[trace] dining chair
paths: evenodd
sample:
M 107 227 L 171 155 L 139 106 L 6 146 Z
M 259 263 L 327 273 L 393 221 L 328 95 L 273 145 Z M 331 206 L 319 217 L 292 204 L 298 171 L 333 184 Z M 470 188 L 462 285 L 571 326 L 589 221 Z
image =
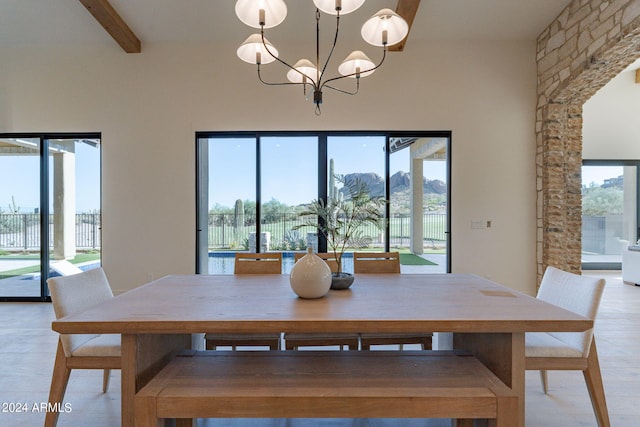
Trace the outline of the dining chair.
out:
M 334 253 L 313 253 L 325 261 L 330 268 L 330 270 L 334 273 L 338 271 L 338 264 Z M 294 253 L 294 261 L 296 262 L 307 254 L 305 253 Z
M 398 274 L 401 272 L 400 267 L 400 259 L 399 252 L 354 252 L 354 273 L 393 274 Z M 419 344 L 423 350 L 428 350 L 432 348 L 432 341 L 433 333 L 417 333 L 412 334 L 406 333 L 364 333 L 360 334 L 360 344 L 362 350 L 370 350 L 372 345 L 398 345 L 402 351 L 404 344 Z
M 584 332 L 545 333 L 539 332 L 525 334 L 525 370 L 540 370 L 543 391 L 546 395 L 548 391 L 547 370 L 582 370 L 599 427 L 606 427 L 610 425 L 600 368 L 597 353 L 593 328 Z M 544 273 L 538 293 L 537 298 L 593 320 L 595 320 L 605 284 L 605 279 L 574 274 L 549 266 Z
M 70 374 L 72 369 L 103 369 L 103 393 L 108 390 L 111 369 L 121 369 L 121 336 L 117 334 L 60 334 L 58 342 L 53 371 L 49 399 L 49 404 L 61 409 Z M 66 276 L 49 278 L 47 281 L 56 318 L 60 318 L 83 311 L 92 306 L 113 298 L 113 294 L 103 268 L 98 267 L 81 273 Z M 45 427 L 53 427 L 58 423 L 59 411 L 47 411 L 45 418 Z
M 230 346 L 234 351 L 239 346 L 268 346 L 270 350 L 280 350 L 281 333 L 205 333 L 205 348 L 208 350 L 215 350 L 219 347 L 224 346 Z M 235 253 L 234 273 L 239 275 L 246 274 L 281 274 L 282 270 L 282 253 L 276 252 L 270 252 L 266 253 Z
M 358 350 L 359 346 L 359 335 L 346 333 L 342 334 L 304 333 L 285 333 L 284 336 L 285 349 L 290 350 L 297 350 L 301 347 L 317 347 L 338 346 L 342 351 L 346 348 L 350 350 Z M 338 271 L 338 264 L 334 253 L 316 253 L 319 257 L 325 261 L 333 273 Z M 307 253 L 296 253 L 293 258 L 296 262 L 303 257 Z
M 243 253 L 239 252 L 235 254 L 234 270 L 234 274 L 282 274 L 282 253 L 278 252 L 254 253 Z
M 399 252 L 354 252 L 354 273 L 395 273 L 399 274 L 401 272 L 400 265 Z

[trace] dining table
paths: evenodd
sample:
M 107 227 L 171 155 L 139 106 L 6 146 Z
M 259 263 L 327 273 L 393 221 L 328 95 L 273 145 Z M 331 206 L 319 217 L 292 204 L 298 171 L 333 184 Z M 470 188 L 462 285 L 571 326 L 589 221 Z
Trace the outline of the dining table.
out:
M 580 332 L 593 328 L 593 321 L 510 288 L 473 274 L 357 274 L 354 284 L 348 290 L 330 290 L 325 296 L 315 299 L 300 299 L 291 289 L 288 275 L 194 275 L 169 275 L 128 291 L 79 313 L 53 321 L 52 329 L 63 334 L 121 334 L 122 354 L 121 407 L 122 427 L 134 427 L 135 417 L 134 397 L 177 353 L 192 346 L 192 337 L 205 332 L 222 333 L 413 333 L 436 332 L 453 334 L 453 349 L 469 351 L 487 367 L 518 396 L 518 425 L 525 426 L 525 332 Z

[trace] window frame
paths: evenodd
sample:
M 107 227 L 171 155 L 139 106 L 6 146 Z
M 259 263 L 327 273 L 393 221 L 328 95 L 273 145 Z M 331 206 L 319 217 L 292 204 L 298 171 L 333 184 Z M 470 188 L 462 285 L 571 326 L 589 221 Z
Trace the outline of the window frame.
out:
M 208 206 L 202 206 L 201 193 L 203 189 L 201 163 L 205 154 L 209 151 L 201 145 L 201 141 L 213 138 L 222 139 L 245 138 L 254 138 L 256 142 L 256 157 L 255 161 L 256 175 L 256 235 L 260 236 L 261 175 L 260 170 L 261 159 L 260 146 L 260 139 L 264 137 L 318 137 L 318 199 L 327 199 L 328 138 L 333 137 L 368 137 L 373 136 L 385 138 L 384 178 L 385 182 L 385 198 L 389 201 L 390 191 L 389 187 L 390 173 L 390 151 L 389 142 L 391 138 L 446 138 L 448 142 L 446 171 L 448 188 L 447 195 L 447 222 L 446 241 L 447 249 L 446 272 L 451 273 L 451 168 L 452 160 L 451 156 L 452 132 L 443 130 L 435 131 L 421 131 L 199 131 L 195 133 L 195 154 L 196 174 L 195 195 L 196 205 L 195 268 L 196 274 L 200 274 L 205 260 L 200 248 L 203 244 L 202 233 L 205 232 L 203 215 L 208 212 Z M 389 250 L 390 227 L 388 222 L 385 227 L 385 251 Z M 318 251 L 326 252 L 326 241 L 320 237 Z M 385 210 L 385 217 L 390 218 L 390 207 L 387 203 Z

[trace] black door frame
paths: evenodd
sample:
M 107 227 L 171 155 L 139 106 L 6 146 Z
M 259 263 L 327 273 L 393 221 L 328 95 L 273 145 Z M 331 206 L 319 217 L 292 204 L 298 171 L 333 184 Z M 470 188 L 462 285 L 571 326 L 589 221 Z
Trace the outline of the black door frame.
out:
M 327 141 L 329 137 L 342 136 L 356 137 L 361 136 L 377 136 L 385 138 L 385 178 L 386 196 L 388 200 L 389 164 L 390 153 L 389 146 L 389 138 L 446 138 L 448 142 L 447 151 L 446 177 L 447 181 L 447 222 L 446 239 L 447 249 L 446 272 L 451 273 L 452 248 L 451 243 L 451 168 L 452 160 L 451 156 L 452 136 L 452 131 L 426 131 L 421 131 L 239 131 L 235 132 L 217 131 L 200 131 L 195 133 L 195 140 L 196 168 L 195 175 L 196 205 L 195 272 L 200 275 L 204 258 L 200 252 L 200 247 L 203 243 L 203 233 L 207 232 L 203 226 L 208 223 L 201 217 L 208 208 L 202 206 L 202 201 L 200 195 L 203 185 L 200 181 L 203 177 L 201 166 L 202 157 L 208 152 L 200 146 L 201 141 L 213 138 L 240 138 L 255 139 L 256 143 L 256 235 L 260 235 L 259 207 L 260 203 L 260 138 L 265 137 L 280 137 L 314 136 L 318 138 L 318 197 L 326 200 L 327 194 Z M 387 224 L 385 232 L 385 250 L 389 251 L 389 224 Z M 318 248 L 320 252 L 326 251 L 326 242 L 321 237 Z M 387 217 L 389 217 L 389 207 L 387 206 Z M 258 245 L 257 251 L 261 250 Z
M 0 295 L 0 302 L 50 302 L 51 300 L 46 281 L 49 276 L 49 255 L 48 246 L 50 238 L 48 219 L 50 214 L 49 203 L 49 141 L 56 139 L 71 139 L 75 140 L 90 139 L 97 139 L 102 140 L 101 133 L 97 132 L 83 133 L 0 133 L 0 138 L 6 138 L 10 139 L 21 138 L 38 139 L 40 144 L 39 149 L 40 174 L 39 181 L 39 194 L 40 230 L 40 296 L 10 296 Z M 100 177 L 100 209 L 102 212 L 102 177 Z M 102 149 L 100 149 L 99 157 L 100 169 L 102 171 Z

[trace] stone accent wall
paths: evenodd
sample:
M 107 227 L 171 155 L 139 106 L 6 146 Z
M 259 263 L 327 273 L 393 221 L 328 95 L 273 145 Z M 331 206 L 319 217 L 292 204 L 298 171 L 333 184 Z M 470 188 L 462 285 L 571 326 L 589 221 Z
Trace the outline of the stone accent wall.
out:
M 581 268 L 581 175 L 582 153 L 582 105 L 599 89 L 640 56 L 640 0 L 573 0 L 558 17 L 539 36 L 537 41 L 538 95 L 536 118 L 536 130 L 537 216 L 537 270 L 539 283 L 546 267 L 550 265 L 569 271 L 579 273 Z

